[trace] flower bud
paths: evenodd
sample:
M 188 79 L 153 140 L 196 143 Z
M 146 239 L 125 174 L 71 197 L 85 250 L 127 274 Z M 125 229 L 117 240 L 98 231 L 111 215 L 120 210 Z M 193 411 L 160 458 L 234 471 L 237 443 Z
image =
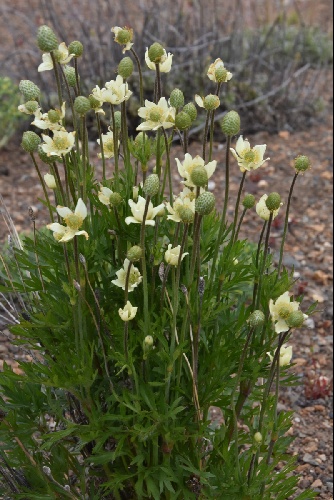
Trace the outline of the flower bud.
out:
M 281 198 L 279 194 L 276 192 L 274 192 L 270 194 L 265 201 L 267 207 L 270 212 L 272 212 L 279 209 L 281 205 Z
M 130 301 L 127 301 L 127 303 L 122 310 L 122 308 L 120 308 L 118 312 L 121 319 L 125 322 L 127 322 L 133 319 L 136 315 L 138 308 L 139 307 L 133 307 Z
M 201 194 L 200 194 L 198 198 L 195 201 L 195 211 L 197 212 L 201 215 L 207 215 L 211 213 L 215 205 L 215 196 L 210 192 L 205 192 Z
M 221 123 L 221 128 L 224 134 L 228 136 L 232 136 L 238 134 L 240 130 L 240 118 L 239 114 L 235 111 L 232 110 L 227 113 L 223 118 L 222 122 Z
M 176 88 L 171 92 L 169 101 L 171 106 L 177 108 L 182 107 L 184 104 L 184 95 L 182 91 L 180 89 Z
M 128 78 L 132 75 L 134 67 L 133 60 L 129 57 L 124 57 L 120 62 L 118 66 L 118 74 L 122 76 L 124 79 Z
M 57 187 L 56 181 L 54 176 L 48 173 L 44 175 L 44 179 L 45 183 L 46 184 L 48 188 L 52 189 L 56 189 Z
M 196 120 L 197 116 L 197 110 L 195 105 L 191 102 L 183 106 L 183 112 L 187 113 L 190 117 L 192 122 Z
M 38 147 L 38 146 L 41 142 L 41 138 L 34 132 L 31 131 L 27 131 L 23 133 L 21 145 L 24 150 L 30 153 L 32 153 L 36 151 Z
M 204 108 L 209 111 L 217 109 L 220 105 L 220 100 L 218 96 L 216 95 L 210 94 L 206 96 L 203 101 Z
M 310 160 L 307 156 L 303 155 L 299 155 L 295 160 L 295 164 L 294 166 L 296 171 L 299 172 L 303 173 L 311 167 Z
M 204 166 L 200 165 L 199 165 L 195 167 L 194 167 L 190 175 L 190 179 L 193 184 L 198 187 L 204 187 L 207 185 L 208 179 L 208 175 L 206 170 Z
M 82 56 L 83 52 L 83 44 L 79 41 L 74 41 L 70 43 L 68 47 L 69 54 L 74 54 L 75 57 L 79 57 Z
M 261 433 L 260 432 L 256 432 L 254 435 L 254 441 L 259 444 L 262 442 L 263 438 Z
M 71 87 L 75 87 L 76 85 L 76 75 L 75 68 L 68 66 L 65 65 L 63 69 L 65 76 L 69 86 Z
M 138 186 L 134 186 L 133 189 L 133 194 L 132 199 L 135 201 L 139 200 L 138 199 L 139 192 L 139 188 Z
M 116 111 L 114 114 L 115 124 L 115 128 L 118 130 L 122 129 L 121 128 L 121 113 L 120 111 Z
M 165 52 L 163 48 L 159 43 L 156 42 L 152 44 L 148 50 L 148 56 L 150 60 L 154 63 L 159 63 L 161 59 Z
M 157 174 L 152 174 L 147 177 L 147 178 L 144 184 L 144 185 L 143 189 L 146 194 L 146 195 L 151 197 L 155 195 L 159 192 L 159 178 Z
M 287 324 L 290 328 L 299 328 L 303 325 L 305 318 L 304 314 L 299 310 L 295 311 L 294 311 L 291 313 L 289 315 L 285 320 Z
M 145 361 L 148 357 L 149 353 L 153 347 L 154 341 L 153 337 L 150 335 L 149 335 L 145 337 L 145 338 L 142 345 L 143 345 L 143 352 L 144 350 L 143 358 Z
M 89 99 L 83 96 L 77 96 L 74 102 L 74 109 L 79 115 L 84 116 L 91 108 L 90 102 Z
M 57 123 L 61 118 L 60 112 L 52 109 L 48 111 L 48 118 L 51 123 Z
M 37 44 L 40 50 L 44 52 L 50 52 L 58 48 L 58 41 L 56 36 L 53 30 L 47 26 L 43 25 L 38 28 L 37 35 Z
M 39 87 L 29 80 L 21 80 L 19 84 L 19 89 L 22 94 L 27 101 L 34 101 L 39 99 L 41 94 Z
M 182 111 L 176 115 L 175 120 L 175 127 L 180 130 L 185 130 L 189 128 L 191 124 L 191 119 L 188 113 Z
M 194 220 L 194 212 L 188 207 L 180 206 L 182 207 L 178 208 L 177 213 L 183 223 L 188 224 L 192 223 Z
M 242 202 L 242 204 L 246 209 L 250 209 L 254 207 L 256 200 L 254 196 L 255 195 L 250 194 L 246 194 Z
M 147 347 L 152 347 L 154 342 L 153 337 L 150 335 L 149 335 L 145 337 L 144 342 Z
M 111 205 L 116 208 L 123 203 L 123 199 L 121 195 L 119 193 L 115 192 L 111 193 L 109 199 Z
M 129 249 L 127 253 L 127 257 L 130 262 L 135 262 L 140 261 L 141 257 L 142 259 L 143 252 L 141 247 L 137 245 L 135 245 Z
M 255 310 L 250 316 L 248 320 L 248 322 L 251 328 L 255 328 L 255 327 L 263 325 L 263 324 L 265 320 L 265 316 L 263 312 L 259 310 Z

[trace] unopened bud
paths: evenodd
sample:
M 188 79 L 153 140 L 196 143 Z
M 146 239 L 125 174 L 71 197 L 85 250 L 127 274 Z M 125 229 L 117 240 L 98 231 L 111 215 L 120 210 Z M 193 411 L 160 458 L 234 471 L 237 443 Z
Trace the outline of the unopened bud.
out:
M 137 245 L 135 245 L 129 249 L 127 253 L 127 257 L 129 261 L 134 262 L 140 261 L 141 257 L 142 259 L 143 252 L 141 247 Z
M 247 194 L 244 198 L 242 202 L 242 204 L 246 209 L 250 209 L 254 207 L 256 201 L 255 196 L 251 194 Z
M 301 155 L 295 159 L 295 164 L 294 166 L 296 171 L 302 173 L 309 169 L 311 167 L 310 160 L 307 156 Z
M 260 432 L 256 432 L 254 435 L 254 440 L 255 442 L 260 444 L 262 442 L 263 438 L 261 433 Z

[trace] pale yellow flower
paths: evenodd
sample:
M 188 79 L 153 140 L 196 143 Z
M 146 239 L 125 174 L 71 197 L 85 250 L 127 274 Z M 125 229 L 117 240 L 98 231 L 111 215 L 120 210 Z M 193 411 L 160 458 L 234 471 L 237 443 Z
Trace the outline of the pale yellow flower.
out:
M 213 174 L 215 170 L 218 162 L 214 160 L 206 164 L 202 158 L 198 155 L 193 158 L 189 153 L 186 153 L 182 164 L 177 158 L 175 159 L 177 164 L 178 169 L 180 176 L 186 179 L 182 183 L 189 187 L 196 187 L 191 180 L 191 174 L 194 168 L 198 166 L 202 166 L 205 168 L 208 178 L 209 179 Z
M 109 126 L 107 134 L 102 134 L 102 138 L 104 157 L 106 158 L 110 158 L 114 157 L 114 145 L 115 147 L 113 133 Z M 100 158 L 102 157 L 102 153 L 98 153 L 98 157 Z M 100 139 L 97 139 L 97 142 L 100 146 Z M 118 146 L 120 143 L 120 141 L 118 141 Z
M 75 139 L 75 131 L 73 132 L 59 131 L 55 130 L 52 138 L 46 135 L 42 135 L 44 142 L 41 146 L 44 152 L 49 156 L 58 156 L 65 155 L 70 152 L 74 145 Z
M 98 197 L 101 203 L 102 203 L 105 205 L 109 205 L 110 203 L 110 197 L 113 193 L 114 192 L 107 187 L 101 186 L 98 195 Z
M 266 204 L 266 199 L 267 201 L 268 195 L 264 194 L 256 205 L 256 211 L 259 216 L 260 217 L 264 220 L 268 221 L 270 217 L 270 213 L 271 213 Z M 278 215 L 280 208 L 277 209 L 272 211 L 273 216 L 272 217 L 272 221 Z M 282 201 L 281 203 L 281 207 L 283 205 Z
M 128 87 L 128 83 L 124 81 L 122 75 L 117 75 L 116 79 L 105 83 L 105 87 L 101 89 L 97 85 L 93 90 L 91 95 L 101 103 L 109 103 L 113 105 L 118 105 L 123 102 L 128 100 L 132 94 Z
M 161 73 L 167 73 L 171 70 L 173 54 L 169 53 L 167 54 L 166 50 L 164 48 L 164 53 L 162 56 L 159 64 L 159 68 Z M 147 47 L 145 54 L 145 61 L 149 69 L 156 71 L 156 67 L 155 63 L 151 61 L 148 55 L 148 49 Z
M 75 236 L 84 235 L 87 240 L 90 237 L 86 231 L 79 231 L 79 229 L 82 225 L 84 220 L 87 216 L 87 210 L 86 206 L 80 197 L 73 213 L 68 207 L 57 206 L 57 212 L 64 220 L 66 227 L 58 223 L 54 223 L 47 225 L 47 228 L 53 231 L 55 239 L 60 242 L 67 242 L 74 238 Z
M 115 34 L 114 41 L 124 46 L 122 53 L 124 53 L 132 48 L 133 44 L 132 42 L 133 36 L 133 30 L 129 28 L 125 27 L 123 28 L 116 26 L 111 28 L 111 32 Z M 121 42 L 118 38 L 119 33 L 123 31 L 127 31 L 129 35 L 129 39 L 130 40 L 125 43 Z
M 230 148 L 231 153 L 237 161 L 240 168 L 241 172 L 255 170 L 263 165 L 267 161 L 271 159 L 269 158 L 264 159 L 264 155 L 267 145 L 257 145 L 251 149 L 248 139 L 244 140 L 242 135 L 240 136 L 236 144 L 236 149 Z
M 210 65 L 207 74 L 208 78 L 212 81 L 217 82 L 216 75 L 216 73 L 217 69 L 221 69 L 226 70 L 226 75 L 223 81 L 223 82 L 227 82 L 231 79 L 233 75 L 228 71 L 226 69 L 223 62 L 220 58 L 219 58 L 215 60 L 215 62 Z
M 166 207 L 170 215 L 166 216 L 168 220 L 172 220 L 175 222 L 181 222 L 180 214 L 180 210 L 184 208 L 190 209 L 195 215 L 195 194 L 189 188 L 185 187 L 182 193 L 174 199 L 173 206 L 168 202 L 166 203 Z
M 116 272 L 117 279 L 112 281 L 113 284 L 121 288 L 125 291 L 126 277 L 128 269 L 130 262 L 127 258 L 124 262 L 123 268 Z M 131 266 L 129 277 L 128 288 L 128 292 L 131 292 L 141 283 L 142 279 L 139 269 L 132 265 Z
M 276 333 L 280 333 L 288 331 L 289 327 L 286 321 L 290 314 L 295 311 L 299 310 L 299 302 L 291 301 L 290 298 L 289 292 L 286 292 L 279 297 L 275 302 L 270 298 L 269 305 L 269 309 L 272 320 L 275 324 L 275 329 Z M 304 314 L 305 320 L 308 316 Z
M 54 51 L 55 58 L 59 64 L 66 65 L 74 56 L 74 54 L 70 54 L 66 45 L 64 41 L 58 46 L 58 50 Z M 38 72 L 46 71 L 54 69 L 53 62 L 50 53 L 42 53 L 42 62 L 38 68 Z
M 161 97 L 158 103 L 156 104 L 145 99 L 145 107 L 140 107 L 138 111 L 138 115 L 142 118 L 146 120 L 137 127 L 137 130 L 141 131 L 154 130 L 152 131 L 158 130 L 161 126 L 165 129 L 173 127 L 175 119 L 175 108 L 169 107 L 167 101 L 165 97 Z
M 134 307 L 132 306 L 130 301 L 127 301 L 127 302 L 123 309 L 121 307 L 118 311 L 120 318 L 125 322 L 127 322 L 133 319 L 136 315 L 138 307 Z
M 43 130 L 49 129 L 53 131 L 57 130 L 66 131 L 62 124 L 62 121 L 65 116 L 65 109 L 66 103 L 64 102 L 61 107 L 61 109 L 55 109 L 59 114 L 59 121 L 55 122 L 50 121 L 47 113 L 42 114 L 39 108 L 35 113 L 35 119 L 31 124 Z
M 54 176 L 52 174 L 48 174 L 48 173 L 44 175 L 44 179 L 45 183 L 46 184 L 48 188 L 52 189 L 56 189 L 57 187 L 56 181 Z
M 169 244 L 167 249 L 165 253 L 165 260 L 169 265 L 173 266 L 177 266 L 179 261 L 180 256 L 180 252 L 181 246 L 179 245 L 176 247 L 172 248 L 172 244 Z M 188 255 L 188 252 L 182 254 L 181 261 L 182 261 L 185 256 Z
M 292 346 L 282 345 L 280 350 L 279 365 L 281 367 L 283 367 L 289 365 L 291 361 L 292 357 Z M 275 351 L 273 355 L 267 351 L 267 355 L 269 356 L 271 362 L 273 361 L 276 350 Z
M 145 209 L 146 201 L 142 196 L 138 196 L 138 200 L 137 203 L 130 199 L 128 201 L 130 208 L 131 208 L 132 216 L 126 217 L 125 222 L 127 225 L 134 223 L 141 224 L 143 221 L 144 213 Z M 164 204 L 161 204 L 156 207 L 155 208 L 150 200 L 148 207 L 147 213 L 145 221 L 145 225 L 150 225 L 154 227 L 155 223 L 154 219 L 164 207 Z

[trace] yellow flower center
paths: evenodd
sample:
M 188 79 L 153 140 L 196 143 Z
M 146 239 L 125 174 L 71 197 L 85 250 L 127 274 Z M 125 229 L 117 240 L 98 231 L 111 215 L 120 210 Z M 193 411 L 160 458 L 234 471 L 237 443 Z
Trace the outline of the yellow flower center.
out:
M 279 316 L 283 319 L 285 319 L 290 315 L 293 310 L 292 306 L 288 304 L 285 304 L 280 307 L 279 306 L 278 312 Z
M 244 155 L 244 159 L 247 163 L 251 163 L 254 162 L 255 158 L 255 154 L 253 150 L 249 151 Z
M 162 115 L 162 111 L 157 108 L 152 110 L 151 110 L 149 114 L 149 119 L 154 122 L 159 122 Z
M 68 145 L 68 143 L 67 138 L 61 137 L 55 137 L 53 141 L 56 150 L 61 151 L 67 149 Z
M 114 151 L 114 143 L 113 139 L 109 139 L 103 143 L 104 149 L 105 151 L 113 153 Z
M 131 272 L 130 273 L 129 280 L 129 284 L 132 285 L 136 284 L 138 281 L 138 272 L 134 270 Z
M 63 218 L 65 222 L 68 227 L 73 230 L 78 230 L 81 226 L 83 223 L 83 218 L 80 216 L 76 214 L 72 213 Z

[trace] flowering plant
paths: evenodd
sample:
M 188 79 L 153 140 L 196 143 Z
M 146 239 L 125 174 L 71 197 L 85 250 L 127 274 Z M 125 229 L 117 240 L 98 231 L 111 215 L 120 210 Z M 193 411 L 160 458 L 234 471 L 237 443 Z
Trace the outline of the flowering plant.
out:
M 232 76 L 219 58 L 211 64 L 207 76 L 216 87 L 206 98 L 195 97 L 200 111 L 206 114 L 201 156 L 189 154 L 188 132 L 197 114 L 194 103 L 185 104 L 181 89 L 174 89 L 169 100 L 162 93 L 162 74 L 172 70 L 172 55 L 156 42 L 147 51 L 146 62 L 156 75 L 153 99 L 144 103 L 140 65 L 131 28 L 112 27 L 116 42 L 133 56 L 139 77 L 140 97 L 138 136 L 129 140 L 126 118 L 126 102 L 132 98 L 131 81 L 134 63 L 127 56 L 120 62 L 116 79 L 93 89 L 88 97 L 81 95 L 79 61 L 84 49 L 79 41 L 59 44 L 54 32 L 45 25 L 38 32 L 37 42 L 43 53 L 43 69 L 53 70 L 60 104 L 58 109 L 43 112 L 38 87 L 25 79 L 21 85 L 27 100 L 20 110 L 36 116 L 33 124 L 43 130 L 43 143 L 36 132 L 26 131 L 21 145 L 30 155 L 42 184 L 51 223 L 38 229 L 32 210 L 33 235 L 11 245 L 11 252 L 1 257 L 1 292 L 17 296 L 20 306 L 11 326 L 17 344 L 30 353 L 30 359 L 22 361 L 20 376 L 5 366 L 1 375 L 0 436 L 4 489 L 13 498 L 148 499 L 286 499 L 295 493 L 298 477 L 290 477 L 295 458 L 286 454 L 291 414 L 277 411 L 279 385 L 295 381 L 290 371 L 294 328 L 300 328 L 310 311 L 301 312 L 301 298 L 290 295 L 294 275 L 282 266 L 292 191 L 298 175 L 309 169 L 308 157 L 300 156 L 295 159 L 295 172 L 285 206 L 285 222 L 278 262 L 274 262 L 268 246 L 272 222 L 282 204 L 279 193 L 264 194 L 257 205 L 260 238 L 255 244 L 239 238 L 246 211 L 254 208 L 256 199 L 247 193 L 241 201 L 246 173 L 264 164 L 265 145 L 252 147 L 240 136 L 234 149 L 230 147 L 240 129 L 240 117 L 234 110 L 226 113 L 220 127 L 226 136 L 225 161 L 213 158 L 213 128 L 222 83 L 227 85 Z M 102 176 L 88 150 L 87 114 L 96 119 Z M 239 167 L 242 173 L 233 216 L 228 216 L 230 169 Z M 216 197 L 209 189 L 209 180 L 219 168 L 225 172 L 221 207 L 216 206 Z M 173 161 L 172 144 L 175 134 L 180 138 L 184 153 Z M 65 100 L 73 121 L 65 123 Z M 108 131 L 103 130 L 102 113 L 108 121 Z M 314 498 L 309 490 L 298 499 Z M 174 178 L 178 171 L 180 178 L 176 188 Z M 230 165 L 231 155 L 238 161 Z

